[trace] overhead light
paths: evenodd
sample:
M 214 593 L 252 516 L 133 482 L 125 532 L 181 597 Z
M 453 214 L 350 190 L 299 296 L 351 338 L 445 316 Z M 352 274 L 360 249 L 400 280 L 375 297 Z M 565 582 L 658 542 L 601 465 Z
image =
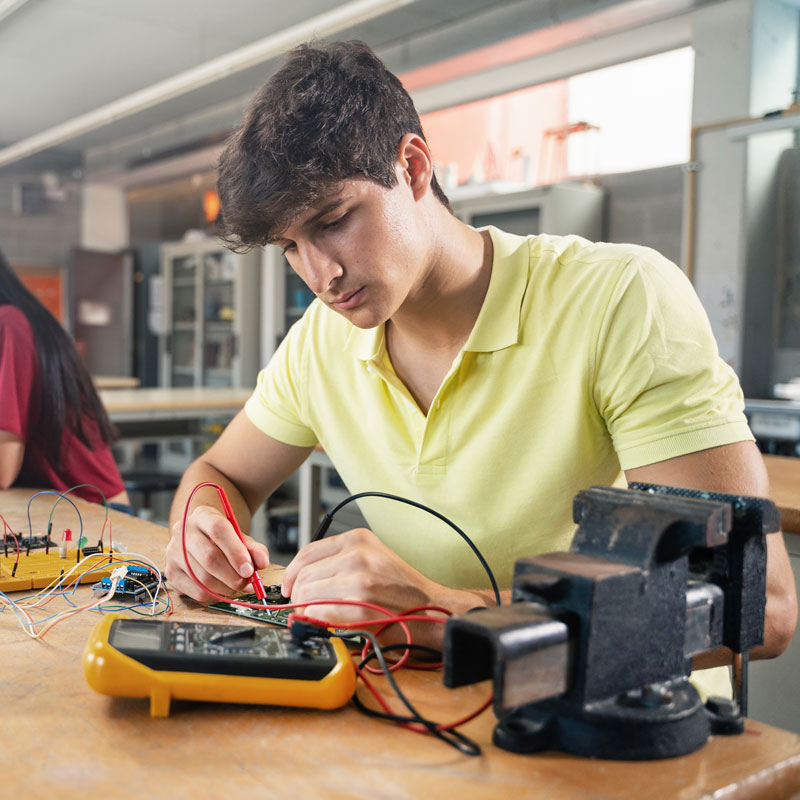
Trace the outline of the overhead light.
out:
M 0 22 L 6 17 L 12 14 L 29 0 L 0 0 Z
M 396 9 L 413 3 L 418 0 L 353 0 L 353 1 L 190 69 L 6 147 L 0 150 L 0 167 L 4 166 L 72 139 L 266 61 L 309 39 L 326 37 Z M 12 0 L 12 4 L 19 4 L 20 0 Z
M 203 196 L 203 208 L 206 220 L 209 223 L 214 223 L 218 218 L 220 210 L 220 200 L 216 191 L 212 190 L 207 190 Z

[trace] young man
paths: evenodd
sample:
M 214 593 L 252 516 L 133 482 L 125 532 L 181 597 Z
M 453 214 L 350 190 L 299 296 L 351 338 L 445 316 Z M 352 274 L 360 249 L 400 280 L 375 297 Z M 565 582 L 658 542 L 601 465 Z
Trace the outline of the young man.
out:
M 189 491 L 202 480 L 222 483 L 244 528 L 254 509 L 321 443 L 351 492 L 388 491 L 435 508 L 464 529 L 491 564 L 507 599 L 514 561 L 521 556 L 568 548 L 572 532 L 571 505 L 576 492 L 591 485 L 644 481 L 751 495 L 768 495 L 766 472 L 744 418 L 742 393 L 731 369 L 720 360 L 705 314 L 682 272 L 650 249 L 626 245 L 593 244 L 577 237 L 512 236 L 493 229 L 477 231 L 455 219 L 434 175 L 432 158 L 411 100 L 401 85 L 365 45 L 354 42 L 297 47 L 255 98 L 221 158 L 219 180 L 225 238 L 236 248 L 277 243 L 292 267 L 318 298 L 288 335 L 260 377 L 252 398 L 209 451 L 188 469 L 174 502 L 172 538 L 167 550 L 167 578 L 179 590 L 203 602 L 209 599 L 188 576 L 180 544 L 180 520 Z M 394 610 L 433 603 L 458 613 L 493 602 L 485 574 L 469 548 L 450 528 L 422 511 L 381 498 L 360 503 L 372 530 L 352 531 L 305 546 L 285 571 L 283 589 L 296 603 L 322 599 L 368 600 Z M 209 588 L 224 595 L 245 588 L 253 569 L 267 566 L 267 550 L 250 539 L 244 547 L 220 511 L 214 491 L 197 494 L 186 532 L 192 568 Z M 796 595 L 780 533 L 770 535 L 765 656 L 777 655 L 789 642 L 796 620 Z M 314 608 L 314 615 L 336 621 L 372 617 L 374 612 L 332 604 Z

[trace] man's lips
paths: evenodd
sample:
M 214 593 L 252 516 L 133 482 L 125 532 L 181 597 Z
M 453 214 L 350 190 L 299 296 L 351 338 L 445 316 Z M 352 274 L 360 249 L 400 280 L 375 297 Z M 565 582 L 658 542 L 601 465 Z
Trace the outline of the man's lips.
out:
M 351 308 L 359 304 L 363 297 L 364 286 L 354 291 L 340 295 L 336 298 L 331 298 L 330 303 L 338 308 L 345 309 Z

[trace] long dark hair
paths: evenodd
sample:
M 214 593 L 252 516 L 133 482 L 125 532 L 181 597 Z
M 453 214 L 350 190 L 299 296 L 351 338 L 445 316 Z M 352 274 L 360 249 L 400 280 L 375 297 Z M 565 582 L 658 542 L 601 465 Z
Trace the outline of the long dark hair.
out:
M 61 445 L 64 430 L 68 429 L 89 448 L 97 447 L 98 442 L 92 440 L 91 431 L 86 429 L 86 418 L 95 419 L 103 443 L 110 444 L 116 437 L 116 433 L 98 396 L 87 369 L 69 336 L 60 324 L 26 287 L 12 270 L 4 255 L 0 251 L 0 305 L 14 305 L 27 317 L 33 332 L 42 390 L 39 405 L 38 419 L 31 421 L 29 441 L 36 444 L 50 463 L 59 469 L 62 459 Z

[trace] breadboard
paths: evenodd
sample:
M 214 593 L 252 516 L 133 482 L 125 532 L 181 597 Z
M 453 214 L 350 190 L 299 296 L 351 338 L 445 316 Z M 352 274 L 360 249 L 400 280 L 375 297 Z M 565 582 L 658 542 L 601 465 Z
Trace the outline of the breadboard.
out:
M 60 558 L 57 548 L 52 548 L 48 555 L 43 551 L 32 551 L 29 556 L 21 552 L 16 573 L 12 578 L 16 555 L 0 556 L 0 592 L 10 592 L 43 588 L 49 585 L 76 564 L 76 550 L 67 551 L 67 558 Z M 108 564 L 109 553 L 100 553 L 88 557 L 81 565 L 80 574 L 77 578 L 79 583 L 96 582 L 110 575 L 116 564 Z M 69 577 L 70 585 L 76 581 L 75 573 Z

